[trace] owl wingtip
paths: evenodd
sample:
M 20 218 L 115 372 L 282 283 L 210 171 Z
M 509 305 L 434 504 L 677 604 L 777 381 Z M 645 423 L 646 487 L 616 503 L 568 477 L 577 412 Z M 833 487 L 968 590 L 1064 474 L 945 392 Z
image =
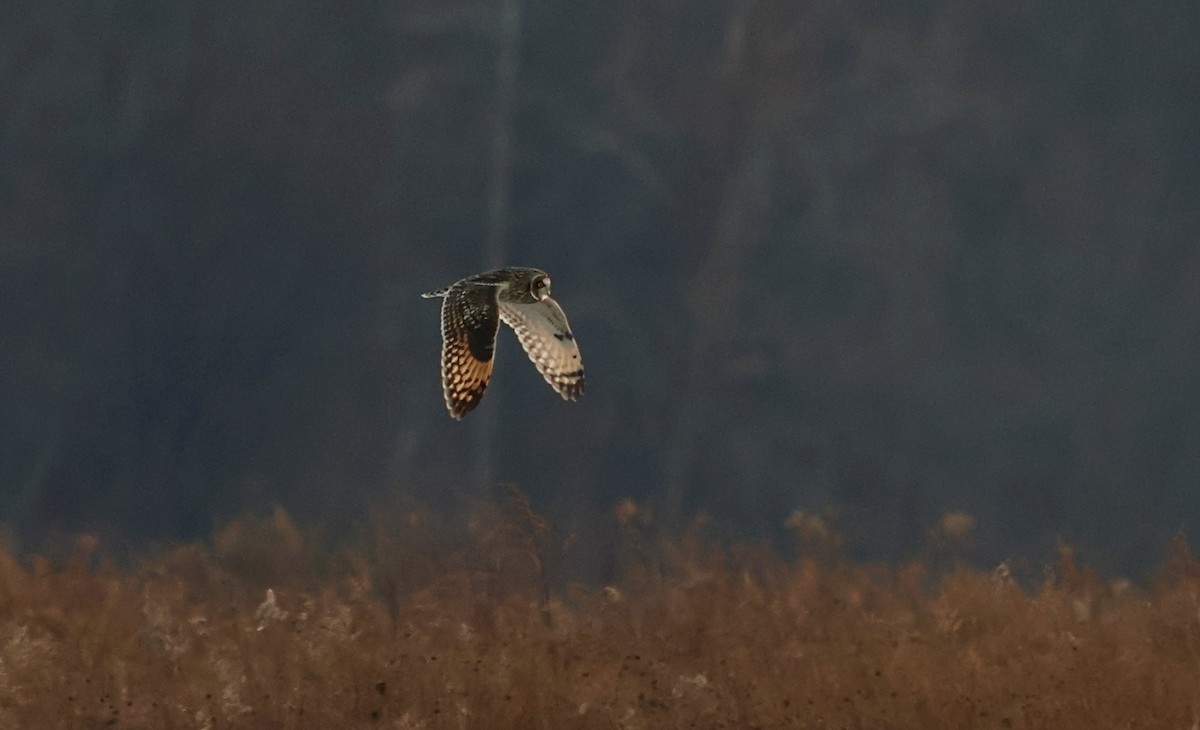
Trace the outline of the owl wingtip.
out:
M 461 421 L 479 405 L 479 397 L 473 401 L 468 400 L 454 401 L 447 401 L 446 406 L 450 416 L 457 421 Z
M 573 384 L 569 384 L 562 388 L 559 392 L 562 398 L 567 401 L 574 402 L 582 395 L 585 389 L 585 384 L 582 380 Z

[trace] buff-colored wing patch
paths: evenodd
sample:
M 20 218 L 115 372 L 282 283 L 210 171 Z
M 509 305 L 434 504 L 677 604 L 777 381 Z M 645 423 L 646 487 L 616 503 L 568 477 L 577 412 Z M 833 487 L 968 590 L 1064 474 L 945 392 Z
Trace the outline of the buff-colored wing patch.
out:
M 453 289 L 446 295 L 442 309 L 442 381 L 445 401 L 452 418 L 461 419 L 478 405 L 490 380 L 494 365 L 495 339 L 499 324 L 494 289 L 490 288 Z

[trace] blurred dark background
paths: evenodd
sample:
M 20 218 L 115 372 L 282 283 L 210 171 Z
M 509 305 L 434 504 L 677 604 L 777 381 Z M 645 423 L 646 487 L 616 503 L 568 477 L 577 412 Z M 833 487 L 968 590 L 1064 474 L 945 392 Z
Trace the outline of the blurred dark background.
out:
M 0 519 L 30 542 L 58 531 L 97 530 L 131 540 L 194 539 L 231 516 L 278 502 L 303 522 L 352 525 L 397 493 L 429 504 L 511 482 L 564 529 L 599 532 L 620 498 L 631 497 L 667 526 L 706 512 L 733 535 L 775 538 L 792 510 L 832 511 L 857 552 L 886 559 L 912 555 L 948 509 L 975 516 L 979 559 L 992 560 L 1068 540 L 1112 568 L 1136 571 L 1200 518 L 1200 6 L 1190 0 L 1013 2 L 784 0 L 347 0 L 110 0 L 35 0 L 5 4 L 0 21 Z M 445 414 L 438 381 L 438 305 L 417 295 L 499 262 L 546 268 L 583 347 L 590 389 L 577 404 L 562 403 L 539 379 L 509 332 L 502 332 L 497 374 L 480 410 L 459 424 Z

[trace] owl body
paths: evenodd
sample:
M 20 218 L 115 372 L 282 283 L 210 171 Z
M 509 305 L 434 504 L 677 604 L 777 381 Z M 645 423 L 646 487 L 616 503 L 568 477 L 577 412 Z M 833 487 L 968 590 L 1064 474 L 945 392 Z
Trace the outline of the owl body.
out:
M 550 278 L 544 271 L 532 268 L 510 267 L 473 275 L 446 287 L 423 294 L 427 298 L 442 297 L 441 324 L 443 341 L 441 364 L 443 390 L 446 404 L 452 417 L 460 419 L 477 406 L 490 379 L 494 364 L 495 342 L 500 320 L 512 328 L 530 359 L 548 384 L 566 400 L 574 400 L 583 392 L 585 381 L 580 352 L 562 309 L 550 295 Z

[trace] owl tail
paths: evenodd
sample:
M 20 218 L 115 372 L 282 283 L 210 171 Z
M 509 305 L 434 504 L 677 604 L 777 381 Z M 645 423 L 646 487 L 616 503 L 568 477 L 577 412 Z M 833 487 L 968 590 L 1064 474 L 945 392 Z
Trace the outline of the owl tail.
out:
M 422 298 L 432 298 L 445 297 L 450 289 L 450 285 L 442 288 L 420 294 Z

